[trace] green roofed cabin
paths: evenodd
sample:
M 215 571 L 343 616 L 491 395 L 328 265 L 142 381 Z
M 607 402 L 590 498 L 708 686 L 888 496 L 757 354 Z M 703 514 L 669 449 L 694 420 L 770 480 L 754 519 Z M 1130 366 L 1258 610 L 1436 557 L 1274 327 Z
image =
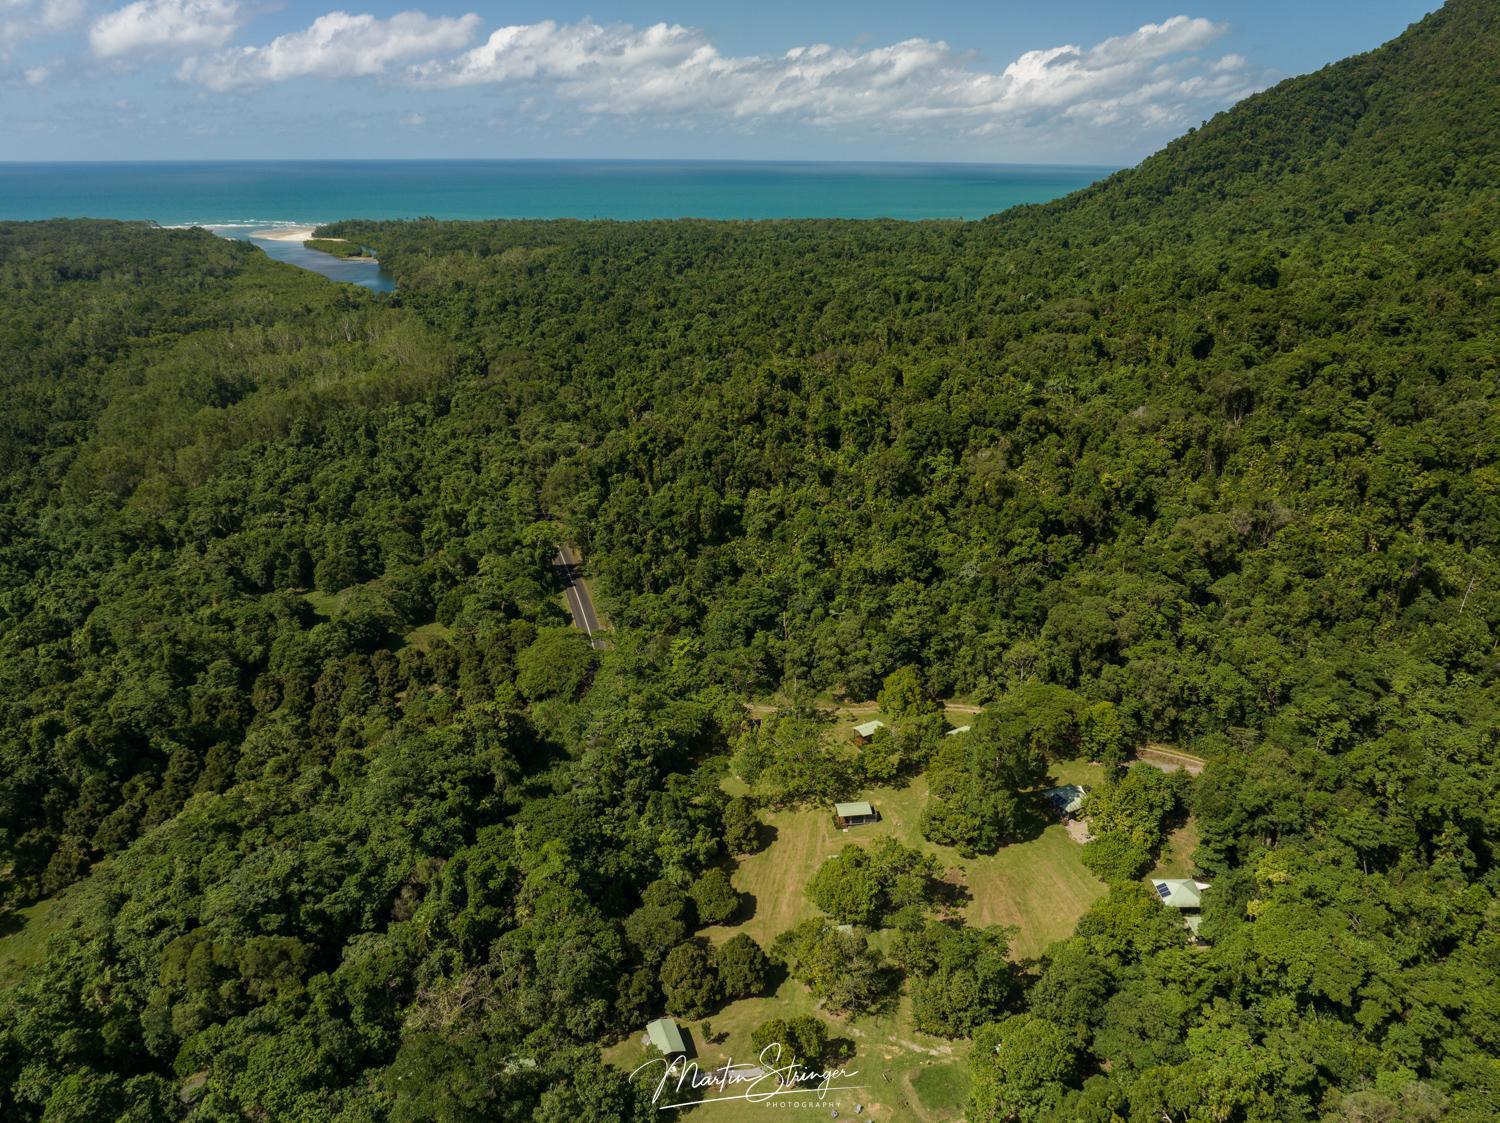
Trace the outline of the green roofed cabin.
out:
M 877 731 L 885 727 L 885 723 L 877 719 L 854 726 L 854 731 L 859 744 L 867 744 Z
M 872 804 L 867 801 L 835 803 L 835 823 L 841 829 L 853 826 L 877 822 L 879 817 Z
M 1199 943 L 1198 933 L 1202 918 L 1200 913 L 1202 892 L 1210 887 L 1208 883 L 1189 879 L 1152 879 L 1152 885 L 1164 906 L 1179 910 L 1185 926 L 1189 929 L 1194 943 Z
M 1190 879 L 1156 879 L 1151 882 L 1163 904 L 1168 907 L 1180 909 L 1199 909 L 1201 905 L 1201 892 L 1207 886 Z
M 673 1018 L 663 1017 L 649 1023 L 646 1029 L 648 1042 L 666 1057 L 686 1056 L 688 1051 L 681 1030 Z

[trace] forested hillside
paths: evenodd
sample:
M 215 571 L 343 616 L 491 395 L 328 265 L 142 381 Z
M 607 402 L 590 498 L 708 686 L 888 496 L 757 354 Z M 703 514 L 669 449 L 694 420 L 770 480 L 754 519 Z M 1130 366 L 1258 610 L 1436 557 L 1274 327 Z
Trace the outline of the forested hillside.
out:
M 833 922 L 800 924 L 763 950 L 834 1019 L 903 995 L 924 1033 L 974 1043 L 969 1120 L 1492 1120 L 1500 1109 L 1500 772 L 1500 9 L 1486 0 L 1455 0 L 1391 45 L 1264 92 L 1085 193 L 979 222 L 340 223 L 318 232 L 373 247 L 400 287 L 389 299 L 292 270 L 209 234 L 113 223 L 0 224 L 0 859 L 7 930 L 55 900 L 59 934 L 0 994 L 0 1116 L 6 1119 L 549 1120 L 655 1118 L 646 1096 L 598 1053 L 665 1012 L 694 1018 L 767 985 L 761 950 L 693 938 L 734 914 L 726 874 L 757 842 L 756 807 L 853 796 L 865 782 L 927 783 L 926 840 L 985 854 L 1023 837 L 1029 798 L 1058 760 L 1093 755 L 1118 774 L 1095 798 L 1090 865 L 1110 887 L 1066 939 L 1033 962 L 1006 959 L 1007 933 L 954 922 L 921 855 L 886 849 L 819 875 L 813 898 Z M 1205 947 L 1193 947 L 1140 879 L 1169 816 L 1190 812 L 1199 828 Z M 569 628 L 549 562 L 562 540 L 578 544 L 617 632 L 602 653 Z M 910 719 L 853 758 L 818 733 L 814 696 L 871 700 Z M 1209 759 L 1198 781 L 1151 782 L 1119 759 L 1156 740 Z M 933 698 L 961 696 L 986 709 L 966 739 L 942 739 Z M 775 711 L 752 729 L 743 702 Z

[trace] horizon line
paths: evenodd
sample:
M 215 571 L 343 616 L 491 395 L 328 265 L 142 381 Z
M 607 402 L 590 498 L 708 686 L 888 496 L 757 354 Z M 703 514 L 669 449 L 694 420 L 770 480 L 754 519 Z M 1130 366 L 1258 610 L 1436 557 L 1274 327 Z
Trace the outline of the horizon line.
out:
M 1122 170 L 1135 164 L 1098 164 L 1028 161 L 989 161 L 870 159 L 830 160 L 826 159 L 705 157 L 527 157 L 444 156 L 440 157 L 230 157 L 200 158 L 0 160 L 0 167 L 57 166 L 64 165 L 89 166 L 111 165 L 118 166 L 238 164 L 267 163 L 341 164 L 440 163 L 559 163 L 624 164 L 709 164 L 843 166 L 874 165 L 928 167 L 1023 168 L 1074 168 L 1082 170 Z

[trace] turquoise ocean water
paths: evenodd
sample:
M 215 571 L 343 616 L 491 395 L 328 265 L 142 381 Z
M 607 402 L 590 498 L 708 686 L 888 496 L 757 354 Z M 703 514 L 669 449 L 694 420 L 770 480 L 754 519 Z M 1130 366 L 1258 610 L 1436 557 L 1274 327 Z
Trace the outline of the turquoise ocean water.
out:
M 1113 169 L 1096 167 L 957 164 L 533 160 L 518 161 L 266 161 L 154 163 L 0 163 L 0 220 L 82 216 L 150 220 L 165 226 L 202 225 L 230 236 L 251 237 L 269 227 L 322 223 L 344 218 L 575 218 L 642 219 L 689 217 L 728 219 L 823 217 L 921 219 L 977 219 L 1018 204 L 1044 202 L 1088 185 Z M 274 256 L 327 273 L 325 261 L 293 260 L 309 253 L 298 245 L 259 242 Z M 369 264 L 343 263 L 339 279 L 385 288 Z

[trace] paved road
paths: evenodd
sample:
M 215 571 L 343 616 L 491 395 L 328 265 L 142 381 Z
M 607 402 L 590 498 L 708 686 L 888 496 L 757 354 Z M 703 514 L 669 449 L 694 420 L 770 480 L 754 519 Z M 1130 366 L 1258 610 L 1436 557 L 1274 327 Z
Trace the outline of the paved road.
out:
M 575 554 L 565 545 L 560 545 L 554 564 L 564 584 L 568 607 L 576 627 L 586 631 L 594 648 L 600 650 L 606 646 L 602 637 L 603 630 L 588 590 L 582 579 L 580 564 Z

